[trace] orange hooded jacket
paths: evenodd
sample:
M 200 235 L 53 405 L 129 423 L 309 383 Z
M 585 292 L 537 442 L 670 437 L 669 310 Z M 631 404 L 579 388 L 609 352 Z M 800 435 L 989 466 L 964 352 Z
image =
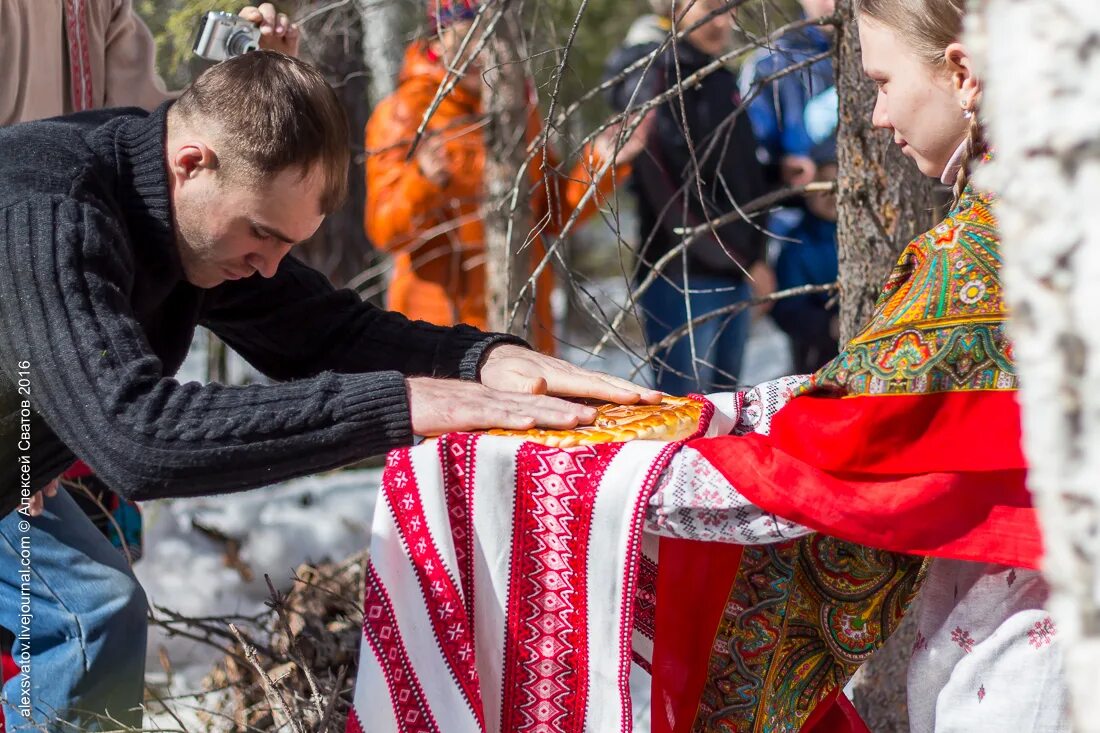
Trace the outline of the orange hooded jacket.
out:
M 431 119 L 423 142 L 441 143 L 449 164 L 450 179 L 444 189 L 423 176 L 414 159 L 406 159 L 410 143 L 445 74 L 442 63 L 432 57 L 425 42 L 416 42 L 408 47 L 397 90 L 376 107 L 366 127 L 366 233 L 376 246 L 394 254 L 394 274 L 388 293 L 388 308 L 442 326 L 460 322 L 486 328 L 484 232 L 479 213 L 485 155 L 480 95 L 458 86 L 441 103 Z M 589 147 L 568 176 L 553 175 L 550 179 L 556 211 L 551 210 L 541 174 L 542 157 L 538 154 L 529 166 L 533 187 L 532 204 L 535 223 L 548 221 L 544 231 L 552 234 L 568 221 L 603 162 Z M 538 277 L 531 341 L 544 353 L 554 353 L 553 323 L 550 306 L 553 275 L 549 266 Z M 582 217 L 593 214 L 597 201 L 630 172 L 628 166 L 620 165 L 599 182 L 600 197 L 592 196 L 582 211 Z M 536 238 L 530 254 L 531 268 L 536 267 L 546 253 L 543 244 Z M 541 131 L 536 109 L 532 109 L 527 138 L 533 140 Z M 549 165 L 556 168 L 558 162 L 551 157 Z

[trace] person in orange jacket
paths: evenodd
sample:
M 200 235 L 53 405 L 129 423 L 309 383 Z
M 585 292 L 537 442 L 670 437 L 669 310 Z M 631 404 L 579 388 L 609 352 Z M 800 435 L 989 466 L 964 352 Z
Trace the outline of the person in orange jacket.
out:
M 394 271 L 388 294 L 387 308 L 440 325 L 465 323 L 486 328 L 484 230 L 480 215 L 485 155 L 481 70 L 475 61 L 435 111 L 413 157 L 407 157 L 415 133 L 451 65 L 478 9 L 474 0 L 429 0 L 429 17 L 436 36 L 415 41 L 408 47 L 396 91 L 377 106 L 366 127 L 366 233 L 376 246 L 394 254 Z M 599 170 L 613 154 L 616 167 L 598 182 L 599 196 L 590 196 L 580 215 L 592 215 L 598 201 L 629 174 L 629 163 L 643 149 L 648 120 L 616 151 L 617 124 L 599 135 L 567 174 L 554 173 L 544 177 L 541 153 L 530 163 L 534 224 L 546 223 L 543 233 L 554 234 L 570 219 Z M 554 335 L 550 304 L 553 276 L 549 266 L 538 277 L 531 333 L 534 345 L 543 353 L 554 353 Z M 528 139 L 533 140 L 542 132 L 537 109 L 532 101 Z M 544 258 L 545 247 L 536 238 L 529 257 L 533 269 Z M 547 169 L 559 170 L 559 162 L 550 154 Z M 553 208 L 549 203 L 545 185 L 552 187 Z

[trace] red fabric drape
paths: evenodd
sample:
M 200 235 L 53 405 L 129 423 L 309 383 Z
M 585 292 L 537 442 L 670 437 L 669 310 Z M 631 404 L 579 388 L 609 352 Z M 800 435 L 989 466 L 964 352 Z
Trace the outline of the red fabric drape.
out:
M 679 733 L 689 731 L 695 716 L 697 702 L 705 683 L 711 648 L 726 600 L 740 563 L 742 546 L 661 538 L 658 561 L 656 622 L 652 670 L 652 733 Z M 677 572 L 664 572 L 662 568 L 675 568 Z
M 897 552 L 1038 568 L 1042 550 L 1039 526 L 1026 484 L 1026 466 L 1020 446 L 1020 418 L 1014 392 L 983 391 L 925 395 L 865 396 L 842 399 L 807 396 L 795 399 L 774 416 L 771 434 L 703 439 L 688 443 L 716 466 L 738 491 L 762 509 L 838 538 Z
M 688 443 L 716 466 L 739 492 L 762 509 L 838 538 L 897 552 L 1038 568 L 1042 551 L 1039 527 L 1026 485 L 1026 465 L 1020 445 L 1020 418 L 1014 392 L 993 390 L 931 394 L 882 395 L 839 398 L 808 396 L 796 398 L 774 416 L 770 433 L 700 439 Z M 707 671 L 714 635 L 737 569 L 741 548 L 662 538 L 660 551 L 653 689 L 653 733 L 685 733 L 691 728 Z M 854 733 L 866 729 L 842 694 L 819 706 L 803 730 L 815 733 Z
M 9 680 L 19 674 L 20 670 L 9 653 L 5 652 L 0 655 L 0 689 Z M 0 709 L 0 733 L 5 732 L 5 725 L 3 711 Z

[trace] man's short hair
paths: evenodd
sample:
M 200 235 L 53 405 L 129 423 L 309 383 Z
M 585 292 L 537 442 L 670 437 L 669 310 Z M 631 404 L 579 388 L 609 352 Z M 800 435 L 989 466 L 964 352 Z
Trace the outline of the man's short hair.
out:
M 182 93 L 170 110 L 187 126 L 204 127 L 212 124 L 224 149 L 218 151 L 220 163 L 228 176 L 243 174 L 260 177 L 296 168 L 305 174 L 318 164 L 323 181 L 320 205 L 326 215 L 336 211 L 348 193 L 349 137 L 347 116 L 334 90 L 314 67 L 286 55 L 270 51 L 253 51 L 217 64 L 206 71 Z

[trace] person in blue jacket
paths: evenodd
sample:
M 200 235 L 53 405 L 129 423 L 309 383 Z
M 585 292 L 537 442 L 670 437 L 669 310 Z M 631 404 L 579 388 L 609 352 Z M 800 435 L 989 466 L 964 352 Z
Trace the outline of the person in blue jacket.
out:
M 749 100 L 748 115 L 758 142 L 758 155 L 774 180 L 790 185 L 802 185 L 815 180 L 815 166 L 810 155 L 814 142 L 806 128 L 804 111 L 809 100 L 835 85 L 833 62 L 829 56 L 769 82 L 764 89 L 757 90 L 766 80 L 784 69 L 831 50 L 833 40 L 830 26 L 809 26 L 784 35 L 771 46 L 762 48 L 753 53 L 742 68 L 740 83 L 742 95 Z M 799 0 L 806 18 L 814 19 L 829 16 L 835 11 L 835 0 Z

